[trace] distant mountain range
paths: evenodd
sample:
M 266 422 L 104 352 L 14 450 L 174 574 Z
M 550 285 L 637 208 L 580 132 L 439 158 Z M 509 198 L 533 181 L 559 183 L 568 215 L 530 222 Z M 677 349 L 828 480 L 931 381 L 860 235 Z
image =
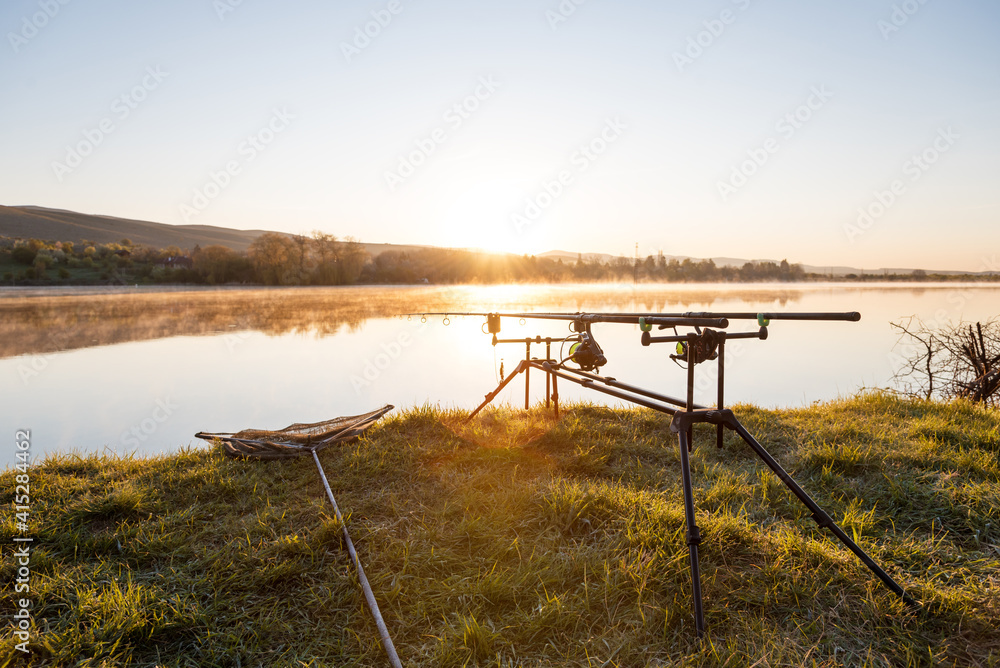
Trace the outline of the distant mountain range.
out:
M 268 230 L 241 230 L 205 225 L 175 225 L 90 214 L 33 206 L 0 206 L 0 236 L 16 238 L 36 238 L 55 241 L 71 241 L 77 244 L 85 240 L 100 243 L 118 242 L 124 238 L 158 248 L 174 246 L 187 250 L 196 246 L 222 245 L 240 251 L 246 250 L 255 238 Z M 914 272 L 913 268 L 895 268 L 861 269 L 845 266 L 822 266 L 802 265 L 806 272 L 830 275 L 835 277 L 850 274 L 906 274 Z M 605 262 L 619 256 L 600 253 L 582 253 L 554 249 L 539 256 L 574 263 L 580 254 L 586 259 L 599 259 Z M 386 251 L 399 251 L 410 252 L 431 246 L 363 243 L 364 249 L 374 256 Z M 717 266 L 740 266 L 751 260 L 726 257 L 712 257 Z M 926 270 L 930 273 L 954 275 L 970 272 Z M 682 261 L 690 256 L 666 255 L 667 260 L 675 259 Z M 693 262 L 703 259 L 691 257 Z

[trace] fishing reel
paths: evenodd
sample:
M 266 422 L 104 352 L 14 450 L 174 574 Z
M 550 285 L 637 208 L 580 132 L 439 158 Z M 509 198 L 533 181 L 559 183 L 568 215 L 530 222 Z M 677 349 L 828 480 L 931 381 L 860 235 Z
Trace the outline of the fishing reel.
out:
M 640 326 L 642 331 L 641 342 L 642 346 L 648 346 L 652 343 L 676 343 L 676 353 L 668 356 L 677 363 L 686 362 L 697 364 L 718 359 L 718 349 L 721 342 L 725 340 L 726 334 L 717 330 L 695 327 L 695 332 L 685 335 L 676 334 L 676 327 L 674 336 L 655 337 L 650 334 L 652 327 L 641 319 Z M 668 327 L 661 324 L 660 329 Z
M 723 338 L 721 333 L 711 329 L 707 329 L 703 331 L 698 330 L 696 337 L 686 341 L 678 341 L 676 345 L 676 354 L 671 354 L 670 358 L 676 361 L 690 361 L 696 364 L 717 359 L 719 343 Z
M 576 340 L 570 345 L 569 356 L 562 361 L 571 361 L 577 365 L 584 371 L 594 371 L 607 364 L 607 358 L 591 332 L 590 323 L 579 320 L 573 320 L 570 324 L 570 329 L 576 334 L 567 340 Z
M 607 359 L 603 351 L 592 335 L 589 331 L 584 331 L 579 334 L 580 339 L 570 345 L 568 360 L 576 364 L 584 371 L 591 371 L 607 364 Z
M 695 332 L 682 335 L 677 334 L 670 336 L 652 336 L 650 332 L 651 327 L 640 321 L 642 331 L 641 342 L 642 346 L 648 346 L 654 343 L 676 343 L 676 353 L 668 356 L 677 363 L 687 362 L 697 364 L 718 359 L 720 346 L 725 341 L 731 339 L 753 339 L 766 340 L 768 336 L 768 330 L 766 326 L 761 326 L 757 332 L 750 332 L 730 333 L 713 329 L 695 327 Z

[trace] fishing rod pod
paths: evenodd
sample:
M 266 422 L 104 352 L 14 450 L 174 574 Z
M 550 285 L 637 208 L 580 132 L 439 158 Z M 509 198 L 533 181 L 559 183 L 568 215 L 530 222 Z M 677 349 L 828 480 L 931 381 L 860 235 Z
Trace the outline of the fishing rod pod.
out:
M 558 381 L 570 382 L 585 388 L 672 416 L 670 430 L 677 435 L 680 456 L 685 522 L 685 537 L 688 548 L 695 630 L 699 638 L 705 633 L 705 623 L 698 548 L 704 539 L 697 524 L 689 453 L 693 448 L 695 423 L 715 426 L 716 446 L 722 448 L 724 430 L 733 431 L 781 481 L 808 510 L 813 520 L 853 553 L 887 588 L 912 607 L 920 605 L 884 570 L 811 498 L 750 433 L 730 409 L 724 407 L 725 355 L 726 342 L 731 339 L 767 339 L 770 320 L 833 321 L 857 322 L 861 318 L 858 312 L 826 313 L 716 312 L 660 313 L 492 313 L 425 313 L 444 316 L 467 315 L 485 317 L 484 332 L 492 334 L 492 345 L 518 343 L 525 345 L 525 356 L 510 375 L 501 378 L 501 382 L 466 419 L 471 420 L 520 374 L 524 373 L 526 411 L 530 404 L 529 371 L 533 369 L 545 374 L 545 407 L 554 404 L 555 418 L 559 417 Z M 641 332 L 640 343 L 647 347 L 654 343 L 675 343 L 675 352 L 669 357 L 679 364 L 686 363 L 686 398 L 677 398 L 622 382 L 595 372 L 608 361 L 590 329 L 593 323 L 637 324 Z M 567 336 L 498 339 L 502 317 L 517 317 L 523 325 L 527 319 L 568 321 L 571 333 Z M 713 360 L 717 367 L 717 398 L 714 409 L 694 403 L 696 365 Z M 731 320 L 756 320 L 758 331 L 732 333 L 725 331 Z M 552 343 L 570 346 L 568 356 L 552 357 Z M 533 357 L 532 344 L 545 344 L 545 358 Z M 675 334 L 656 337 L 652 333 L 654 326 L 660 329 L 673 328 Z M 687 327 L 694 330 L 679 334 L 677 327 Z

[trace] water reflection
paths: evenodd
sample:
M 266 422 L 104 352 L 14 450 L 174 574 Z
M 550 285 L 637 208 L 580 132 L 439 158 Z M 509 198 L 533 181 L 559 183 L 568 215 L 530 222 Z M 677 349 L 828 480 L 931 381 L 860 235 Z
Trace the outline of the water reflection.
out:
M 274 335 L 309 331 L 324 336 L 335 334 L 345 327 L 353 330 L 367 318 L 391 316 L 408 311 L 473 310 L 618 310 L 659 311 L 691 307 L 710 308 L 720 298 L 742 302 L 758 308 L 784 307 L 801 299 L 804 290 L 785 286 L 740 287 L 716 286 L 609 286 L 361 287 L 357 288 L 192 290 L 62 290 L 54 296 L 39 290 L 26 294 L 0 292 L 0 358 L 47 353 L 185 335 L 207 335 L 250 330 Z
M 869 387 L 887 386 L 893 370 L 892 349 L 897 337 L 888 323 L 910 314 L 938 322 L 983 319 L 996 314 L 1000 288 L 973 286 L 882 287 L 850 285 L 774 286 L 600 286 L 388 287 L 258 290 L 68 291 L 59 294 L 0 291 L 0 404 L 11 428 L 33 429 L 33 455 L 70 450 L 151 453 L 205 445 L 193 438 L 195 431 L 234 431 L 249 427 L 270 429 L 362 412 L 389 402 L 402 408 L 428 403 L 471 410 L 497 385 L 499 363 L 504 360 L 508 374 L 524 354 L 524 345 L 491 347 L 480 317 L 455 317 L 447 328 L 440 321 L 390 317 L 406 311 L 520 310 L 607 311 L 741 310 L 861 311 L 860 323 L 784 322 L 772 324 L 768 341 L 734 341 L 727 348 L 727 394 L 731 402 L 751 402 L 764 406 L 799 406 Z M 601 373 L 674 396 L 683 396 L 684 376 L 668 358 L 669 347 L 641 347 L 637 326 L 602 324 L 593 329 L 610 361 Z M 565 336 L 566 322 L 504 320 L 503 337 Z M 698 370 L 696 402 L 714 402 L 714 364 Z M 559 387 L 565 401 L 614 402 L 576 386 Z M 497 400 L 523 406 L 524 383 L 513 382 Z M 543 399 L 544 382 L 539 376 L 531 381 L 532 402 Z M 0 453 L 0 467 L 13 463 L 11 450 Z M 730 331 L 755 329 L 755 323 L 737 322 Z

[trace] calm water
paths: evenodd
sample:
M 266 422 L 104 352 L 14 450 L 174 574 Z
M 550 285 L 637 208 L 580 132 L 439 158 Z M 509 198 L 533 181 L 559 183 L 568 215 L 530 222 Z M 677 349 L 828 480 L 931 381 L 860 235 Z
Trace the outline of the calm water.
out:
M 388 402 L 400 407 L 427 404 L 472 408 L 496 385 L 500 361 L 510 371 L 524 354 L 524 345 L 491 346 L 481 318 L 453 317 L 446 327 L 440 319 L 398 318 L 393 314 L 423 310 L 817 311 L 861 311 L 861 323 L 774 322 L 767 341 L 731 342 L 727 350 L 727 400 L 771 406 L 799 406 L 891 383 L 896 336 L 888 322 L 912 315 L 935 322 L 987 319 L 1000 311 L 1000 288 L 970 285 L 862 286 L 851 284 L 810 286 L 611 286 L 297 289 L 275 290 L 130 290 L 0 291 L 0 412 L 8 445 L 2 448 L 4 465 L 12 464 L 15 429 L 31 429 L 33 455 L 69 450 L 156 453 L 188 445 L 208 447 L 192 435 L 198 431 L 234 431 L 246 427 L 274 428 L 368 410 Z M 642 348 L 635 325 L 596 324 L 593 331 L 610 359 L 602 374 L 682 397 L 685 374 L 668 358 L 669 346 Z M 563 335 L 567 324 L 504 319 L 502 337 Z M 699 401 L 713 403 L 713 364 L 699 366 Z M 607 403 L 613 399 L 562 383 L 561 397 Z M 524 383 L 518 379 L 498 399 L 515 404 L 523 402 Z M 533 398 L 542 397 L 543 375 L 532 377 Z M 734 322 L 729 331 L 754 330 L 753 322 Z

